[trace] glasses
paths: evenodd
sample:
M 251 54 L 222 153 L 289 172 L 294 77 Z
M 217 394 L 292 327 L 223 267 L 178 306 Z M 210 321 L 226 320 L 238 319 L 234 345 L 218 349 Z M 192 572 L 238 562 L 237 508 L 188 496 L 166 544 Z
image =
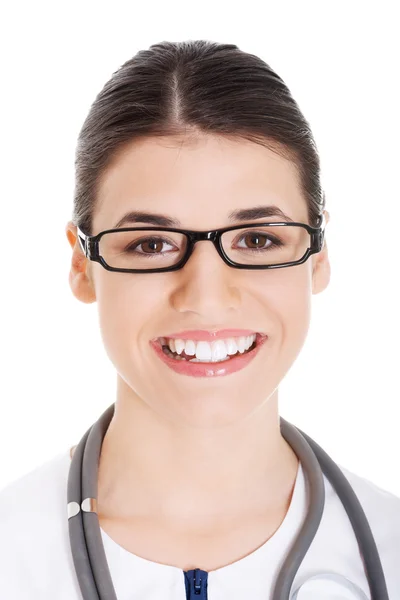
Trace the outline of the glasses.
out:
M 326 223 L 325 214 L 321 214 L 316 228 L 303 223 L 290 222 L 262 223 L 243 225 L 201 232 L 197 231 L 158 227 L 140 227 L 109 229 L 90 237 L 78 228 L 78 238 L 83 251 L 88 259 L 100 263 L 106 270 L 113 271 L 135 273 L 164 272 L 177 270 L 183 267 L 190 257 L 196 242 L 207 240 L 212 242 L 223 261 L 230 267 L 241 269 L 264 269 L 288 267 L 304 263 L 311 255 L 321 251 L 323 244 Z

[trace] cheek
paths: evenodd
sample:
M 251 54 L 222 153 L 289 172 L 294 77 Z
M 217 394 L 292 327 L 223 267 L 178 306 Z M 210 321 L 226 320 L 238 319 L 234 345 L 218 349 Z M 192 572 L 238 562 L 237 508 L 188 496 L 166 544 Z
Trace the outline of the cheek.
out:
M 124 356 L 132 358 L 141 344 L 153 335 L 152 323 L 154 322 L 154 316 L 160 309 L 160 294 L 159 287 L 150 282 L 143 281 L 144 276 L 133 280 L 136 274 L 109 273 L 107 278 L 102 280 L 96 287 L 96 295 L 98 307 L 98 315 L 102 339 L 106 350 L 113 362 L 122 360 Z
M 282 321 L 284 329 L 283 333 L 287 346 L 288 351 L 293 359 L 297 356 L 306 340 L 310 324 L 311 316 L 311 307 L 309 294 L 294 290 L 283 306 L 282 309 L 283 313 L 282 317 Z
M 311 301 L 312 295 L 310 273 L 305 264 L 304 268 L 296 267 L 276 271 L 269 279 L 265 287 L 264 302 L 267 308 L 267 312 L 273 320 L 272 329 L 274 336 L 285 348 L 289 355 L 296 354 L 304 343 L 309 328 L 311 315 Z
M 305 342 L 309 329 L 311 317 L 311 294 L 308 285 L 303 282 L 293 286 L 288 290 L 280 305 L 282 326 L 283 330 L 283 337 L 288 355 L 292 361 L 296 358 Z

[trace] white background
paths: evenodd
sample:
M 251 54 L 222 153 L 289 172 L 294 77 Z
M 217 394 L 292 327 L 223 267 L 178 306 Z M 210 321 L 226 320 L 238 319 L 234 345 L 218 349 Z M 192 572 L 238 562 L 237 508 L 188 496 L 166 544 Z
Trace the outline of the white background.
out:
M 280 387 L 280 414 L 314 438 L 338 463 L 400 497 L 399 441 L 398 418 L 400 413 L 399 352 L 400 324 L 399 91 L 397 2 L 242 2 L 237 4 L 221 2 L 153 2 L 13 2 L 2 6 L 1 23 L 1 267 L 0 488 L 76 444 L 86 430 L 115 399 L 116 375 L 101 343 L 96 304 L 86 305 L 74 299 L 68 281 L 71 250 L 64 229 L 71 216 L 74 181 L 74 151 L 79 130 L 95 96 L 119 66 L 138 51 L 163 40 L 206 39 L 238 45 L 242 50 L 259 55 L 284 79 L 312 127 L 321 154 L 322 178 L 331 219 L 326 232 L 332 275 L 327 291 L 313 297 L 313 316 L 306 345 Z

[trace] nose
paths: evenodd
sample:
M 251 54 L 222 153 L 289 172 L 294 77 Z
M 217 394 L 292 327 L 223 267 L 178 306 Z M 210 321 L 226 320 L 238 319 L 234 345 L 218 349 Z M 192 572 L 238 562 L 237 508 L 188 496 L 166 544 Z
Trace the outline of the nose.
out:
M 204 316 L 208 323 L 214 322 L 221 323 L 226 322 L 226 316 L 229 311 L 239 309 L 241 296 L 238 279 L 241 270 L 231 268 L 225 264 L 211 241 L 207 240 L 197 242 L 194 246 L 192 253 L 184 267 L 175 272 L 177 285 L 173 289 L 172 300 L 176 309 L 182 312 L 188 311 L 195 312 Z

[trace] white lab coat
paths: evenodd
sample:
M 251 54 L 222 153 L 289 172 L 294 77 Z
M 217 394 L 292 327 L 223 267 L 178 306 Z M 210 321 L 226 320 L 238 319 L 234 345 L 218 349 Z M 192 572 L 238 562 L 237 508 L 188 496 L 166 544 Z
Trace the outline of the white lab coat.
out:
M 64 452 L 0 490 L 0 597 L 9 600 L 82 600 L 71 554 L 68 530 L 67 507 L 67 484 L 70 461 L 70 448 Z M 344 508 L 328 481 L 324 476 L 326 491 L 325 511 L 319 529 L 301 565 L 294 582 L 293 591 L 301 586 L 296 600 L 344 600 L 371 599 L 356 539 Z M 258 549 L 228 565 L 207 574 L 207 600 L 270 600 L 274 582 L 283 561 L 304 520 L 307 509 L 306 489 L 303 471 L 300 465 L 288 513 L 275 534 Z M 132 554 L 120 546 L 102 530 L 103 544 L 118 600 L 187 600 L 183 571 L 175 566 L 160 564 Z M 359 498 L 370 524 L 379 551 L 388 588 L 390 600 L 400 600 L 400 499 L 341 467 Z

